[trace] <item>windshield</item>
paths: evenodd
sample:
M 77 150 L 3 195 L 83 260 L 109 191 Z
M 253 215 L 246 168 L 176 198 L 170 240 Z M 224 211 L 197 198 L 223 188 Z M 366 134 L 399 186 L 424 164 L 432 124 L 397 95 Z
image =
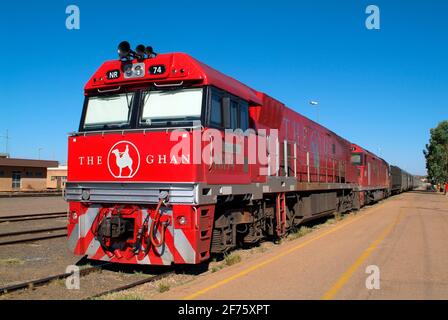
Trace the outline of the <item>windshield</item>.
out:
M 199 120 L 201 115 L 203 91 L 202 88 L 194 88 L 190 89 L 183 89 L 159 91 L 147 91 L 143 92 L 143 96 L 141 124 L 149 125 L 156 123 L 163 123 Z
M 87 108 L 84 123 L 84 129 L 90 129 L 95 128 L 95 129 L 118 128 L 128 125 L 130 119 L 132 102 L 134 97 L 134 93 L 122 93 L 120 94 L 108 95 L 88 97 Z

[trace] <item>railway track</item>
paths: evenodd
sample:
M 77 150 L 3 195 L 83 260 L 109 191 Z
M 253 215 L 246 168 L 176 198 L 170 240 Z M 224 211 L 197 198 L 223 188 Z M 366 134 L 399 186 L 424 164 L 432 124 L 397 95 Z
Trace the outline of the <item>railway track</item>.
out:
M 64 212 L 54 212 L 52 213 L 42 213 L 34 214 L 16 215 L 4 216 L 0 216 L 0 223 L 3 222 L 17 222 L 22 221 L 39 220 L 50 219 L 66 217 L 68 213 Z
M 62 273 L 40 278 L 32 280 L 0 287 L 0 295 L 4 295 L 22 290 L 29 289 L 34 289 L 38 287 L 46 285 L 56 280 L 65 279 L 73 275 L 73 271 L 69 273 Z M 175 274 L 175 271 L 169 271 L 164 273 L 156 275 L 149 276 L 139 280 L 98 293 L 89 296 L 84 299 L 89 300 L 97 298 L 106 295 L 126 290 L 143 284 L 157 281 L 162 279 L 170 275 Z M 105 263 L 98 266 L 94 266 L 82 269 L 79 272 L 80 277 L 85 276 L 91 273 L 98 272 L 102 271 L 104 267 L 109 265 L 112 263 Z
M 27 235 L 34 234 L 45 233 L 45 235 L 40 235 L 33 237 L 29 237 L 17 239 L 8 240 L 4 241 L 0 241 L 0 246 L 7 245 L 24 243 L 56 238 L 62 237 L 66 237 L 66 226 L 58 227 L 27 230 L 3 233 L 0 234 L 0 238 L 7 238 Z M 64 230 L 64 233 L 51 233 L 57 231 L 61 231 Z
M 2 233 L 0 233 L 0 246 L 24 243 L 44 240 L 49 239 L 57 238 L 66 236 L 66 232 L 57 232 L 60 231 L 65 231 L 67 226 L 59 226 L 57 227 L 51 227 L 35 229 L 30 229 L 21 231 L 17 231 Z M 19 215 L 0 216 L 0 223 L 5 222 L 21 222 L 25 223 L 29 221 L 32 221 L 48 219 L 64 218 L 68 216 L 66 212 L 53 212 L 51 213 L 38 213 Z M 5 238 L 11 238 L 13 239 L 2 240 Z M 28 235 L 36 235 L 30 238 Z
M 56 227 L 50 227 L 7 232 L 0 234 L 0 246 L 24 243 L 56 238 L 62 237 L 66 237 L 66 226 L 60 226 Z M 53 281 L 67 278 L 74 274 L 72 273 L 64 273 L 56 274 L 28 281 L 7 285 L 0 288 L 0 295 L 3 295 L 27 289 L 33 289 L 47 285 Z M 87 296 L 85 299 L 90 300 L 106 295 L 126 290 L 147 283 L 157 281 L 175 273 L 175 271 L 169 271 L 161 274 L 151 275 L 146 277 L 96 294 Z M 67 217 L 67 212 L 54 212 L 52 213 L 39 213 L 19 215 L 0 216 L 0 223 L 5 222 L 23 222 Z M 92 273 L 100 271 L 107 265 L 112 263 L 106 263 L 99 266 L 94 266 L 79 270 L 82 277 Z M 31 237 L 28 235 L 35 235 Z
M 62 273 L 41 278 L 10 285 L 5 286 L 0 288 L 0 295 L 6 294 L 25 289 L 33 289 L 36 287 L 45 285 L 51 282 L 51 281 L 68 278 L 69 276 L 73 275 L 73 272 L 69 273 Z M 80 270 L 80 276 L 84 276 L 93 272 L 99 271 L 105 266 L 111 263 L 106 263 L 99 266 L 95 266 L 86 268 Z

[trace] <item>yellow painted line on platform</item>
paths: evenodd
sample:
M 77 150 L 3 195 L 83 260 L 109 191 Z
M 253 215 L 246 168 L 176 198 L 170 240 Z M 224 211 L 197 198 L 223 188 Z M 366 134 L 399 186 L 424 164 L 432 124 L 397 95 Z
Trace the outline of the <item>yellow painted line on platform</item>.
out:
M 391 224 L 386 227 L 376 240 L 374 240 L 371 244 L 356 260 L 347 270 L 333 285 L 322 297 L 323 300 L 328 300 L 332 299 L 349 280 L 356 271 L 362 264 L 372 253 L 378 246 L 390 233 L 397 225 L 401 219 L 403 215 L 402 209 L 401 209 L 395 220 Z
M 183 300 L 191 300 L 212 290 L 222 286 L 251 272 L 269 264 L 291 253 L 300 249 L 313 242 L 333 233 L 342 228 L 353 223 L 366 216 L 382 208 L 382 204 L 380 207 L 376 208 L 369 212 L 367 212 L 346 222 L 336 226 L 325 232 L 321 234 L 287 250 L 260 263 L 254 265 L 234 275 L 220 281 L 183 298 Z

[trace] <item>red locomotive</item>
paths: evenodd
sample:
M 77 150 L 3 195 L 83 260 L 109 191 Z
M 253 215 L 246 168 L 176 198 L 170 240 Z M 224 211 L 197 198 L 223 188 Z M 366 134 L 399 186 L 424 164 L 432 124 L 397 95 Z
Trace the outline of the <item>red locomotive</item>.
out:
M 336 212 L 344 212 L 388 196 L 389 170 L 386 162 L 290 109 L 280 102 L 221 73 L 183 53 L 157 54 L 141 45 L 133 52 L 126 41 L 119 45 L 119 59 L 105 62 L 85 85 L 85 100 L 78 132 L 71 134 L 68 140 L 68 177 L 66 196 L 69 206 L 68 241 L 75 254 L 86 255 L 91 259 L 124 263 L 162 265 L 179 264 L 196 264 L 209 259 L 211 253 L 224 253 L 241 244 L 255 243 L 266 237 L 282 237 L 292 227 L 304 221 Z
M 374 154 L 362 148 L 355 144 L 352 144 L 352 149 L 351 164 L 356 167 L 357 171 L 359 189 L 360 193 L 360 203 L 361 205 L 372 203 L 389 196 L 391 183 L 388 163 Z

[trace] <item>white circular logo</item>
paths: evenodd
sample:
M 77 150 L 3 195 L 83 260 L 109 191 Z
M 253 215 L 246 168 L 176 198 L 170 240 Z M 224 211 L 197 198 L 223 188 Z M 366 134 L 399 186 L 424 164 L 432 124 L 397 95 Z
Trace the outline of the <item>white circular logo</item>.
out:
M 116 178 L 133 178 L 139 169 L 140 163 L 140 155 L 138 150 L 134 144 L 128 141 L 120 141 L 112 146 L 108 154 L 107 165 L 108 163 L 108 168 L 112 176 Z

